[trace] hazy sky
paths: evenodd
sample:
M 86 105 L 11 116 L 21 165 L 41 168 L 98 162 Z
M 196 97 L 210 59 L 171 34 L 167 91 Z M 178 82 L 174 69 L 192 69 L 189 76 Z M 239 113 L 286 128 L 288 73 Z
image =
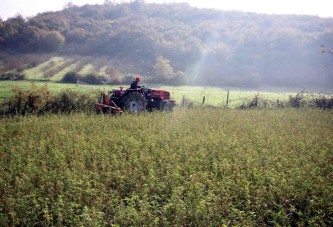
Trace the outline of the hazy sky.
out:
M 248 12 L 252 12 L 272 14 L 294 14 L 315 15 L 323 17 L 333 17 L 333 0 L 146 0 L 146 2 L 166 3 L 179 2 L 188 2 L 190 5 L 202 8 L 212 8 L 226 10 L 236 10 Z M 67 2 L 71 2 L 76 5 L 93 4 L 103 4 L 105 0 L 30 0 L 0 0 L 0 16 L 4 21 L 9 17 L 13 17 L 18 13 L 24 16 L 33 16 L 40 12 L 61 10 Z M 131 0 L 116 0 L 116 2 L 128 2 Z

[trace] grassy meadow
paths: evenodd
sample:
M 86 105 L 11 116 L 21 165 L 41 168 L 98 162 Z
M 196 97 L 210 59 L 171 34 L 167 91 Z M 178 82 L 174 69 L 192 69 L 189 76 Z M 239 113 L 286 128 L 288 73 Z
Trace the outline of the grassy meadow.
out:
M 333 222 L 333 117 L 331 111 L 305 109 L 249 110 L 223 109 L 191 109 L 187 110 L 176 110 L 171 113 L 146 113 L 138 116 L 124 115 L 120 117 L 81 114 L 65 115 L 53 115 L 5 118 L 0 121 L 0 226 L 18 225 L 25 226 L 75 225 L 154 226 L 261 226 L 265 225 L 296 226 L 332 226 Z

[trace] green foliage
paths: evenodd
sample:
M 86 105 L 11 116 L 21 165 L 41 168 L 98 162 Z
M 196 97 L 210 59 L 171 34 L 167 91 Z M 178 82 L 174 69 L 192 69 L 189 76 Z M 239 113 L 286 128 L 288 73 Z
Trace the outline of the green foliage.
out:
M 46 51 L 55 51 L 61 48 L 65 42 L 65 38 L 60 32 L 56 31 L 52 31 L 47 33 L 46 33 L 44 37 L 43 36 L 42 45 L 42 49 Z
M 9 114 L 13 115 L 20 114 L 24 115 L 30 113 L 40 113 L 44 107 L 48 102 L 50 97 L 49 94 L 48 89 L 46 83 L 44 87 L 38 87 L 33 84 L 31 84 L 31 88 L 28 90 L 23 90 L 22 88 L 16 87 L 12 88 L 14 95 L 10 100 L 4 114 Z
M 328 97 L 323 95 L 320 97 L 315 99 L 314 105 L 316 108 L 325 109 L 333 109 L 333 97 Z
M 69 83 L 77 83 L 78 80 L 85 83 L 94 85 L 98 85 L 101 84 L 107 80 L 108 79 L 103 76 L 99 76 L 94 74 L 88 74 L 84 76 L 82 76 L 79 74 L 75 72 L 67 72 L 64 76 L 62 80 L 62 82 Z
M 31 52 L 38 50 L 40 50 L 42 45 L 40 43 L 42 42 L 43 38 L 45 35 L 45 31 L 34 26 L 27 26 L 24 30 L 22 36 L 22 37 L 25 41 L 25 42 L 21 48 L 26 51 Z
M 0 110 L 0 115 L 22 115 L 35 114 L 60 113 L 65 113 L 67 114 L 75 112 L 84 112 L 89 113 L 94 112 L 94 105 L 100 95 L 100 91 L 95 90 L 90 92 L 91 93 L 74 91 L 70 89 L 63 90 L 55 94 L 51 94 L 46 83 L 43 87 L 39 87 L 34 84 L 31 84 L 31 88 L 26 90 L 19 87 L 15 87 L 12 89 L 14 94 L 9 100 L 9 102 L 1 103 Z
M 96 91 L 90 93 L 73 91 L 69 89 L 61 92 L 56 95 L 50 99 L 48 103 L 45 105 L 45 109 L 44 112 L 49 113 L 47 112 L 56 113 L 65 113 L 82 112 L 91 113 L 95 111 L 94 106 L 94 105 L 98 99 L 100 92 Z
M 263 97 L 258 94 L 254 96 L 252 100 L 245 104 L 245 103 L 241 105 L 237 108 L 243 109 L 252 108 L 298 108 L 296 109 L 303 108 L 312 108 L 327 109 L 329 110 L 333 108 L 333 96 L 316 95 L 309 93 L 300 92 L 293 95 L 289 95 L 288 100 L 281 100 L 277 99 L 277 100 L 268 99 Z
M 88 74 L 80 78 L 81 79 L 86 83 L 91 84 L 102 84 L 103 81 L 105 81 L 105 77 L 96 75 L 94 74 Z
M 50 29 L 51 31 L 44 27 L 39 27 L 40 24 L 35 24 L 33 19 L 31 23 L 25 20 L 22 16 L 17 16 L 6 21 L 5 26 L 1 29 L 1 33 L 2 45 L 6 48 L 10 48 L 14 50 L 18 50 L 22 52 L 54 51 L 59 49 L 65 42 L 65 38 L 59 31 Z M 52 22 L 49 23 L 52 24 Z
M 77 78 L 78 80 L 79 76 L 77 73 L 73 72 L 69 72 L 67 73 L 66 73 L 62 80 L 62 82 L 69 83 L 77 83 Z
M 71 226 L 75 225 L 156 226 L 266 226 L 333 226 L 332 199 L 331 190 L 333 182 L 332 155 L 332 113 L 328 111 L 308 110 L 229 110 L 197 109 L 186 111 L 176 111 L 167 114 L 151 113 L 138 116 L 125 115 L 119 118 L 83 114 L 30 117 L 17 117 L 9 119 L 0 119 L 0 226 L 23 225 L 58 225 Z
M 156 60 L 156 62 L 154 66 L 153 65 L 154 71 L 153 70 L 154 75 L 154 79 L 156 79 L 157 83 L 164 83 L 170 79 L 173 75 L 174 74 L 172 66 L 171 67 L 170 62 L 169 60 L 164 58 L 161 56 L 159 56 Z
M 14 72 L 10 72 L 12 73 L 1 73 L 0 76 L 0 80 L 23 80 L 25 79 L 25 75 L 20 73 Z
M 154 78 L 150 80 L 154 83 L 159 83 L 173 85 L 184 85 L 188 83 L 187 76 L 184 72 L 179 71 L 175 73 L 173 68 L 170 64 L 169 60 L 164 58 L 160 56 L 156 59 L 156 63 L 153 67 L 153 74 Z
M 294 96 L 289 96 L 289 102 L 290 106 L 296 108 L 300 108 L 301 106 L 305 106 L 303 105 L 302 104 L 302 100 L 304 100 L 304 96 L 303 93 L 298 93 L 297 95 L 293 97 Z

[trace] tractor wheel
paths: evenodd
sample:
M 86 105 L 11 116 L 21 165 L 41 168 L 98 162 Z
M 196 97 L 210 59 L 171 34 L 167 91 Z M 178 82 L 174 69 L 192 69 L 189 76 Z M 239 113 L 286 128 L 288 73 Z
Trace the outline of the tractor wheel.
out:
M 144 111 L 146 107 L 146 101 L 144 97 L 141 93 L 137 92 L 131 92 L 124 98 L 123 105 L 124 110 L 130 113 L 135 114 L 140 113 Z
M 161 105 L 160 107 L 160 111 L 163 112 L 170 112 L 174 111 L 172 109 L 172 104 L 168 101 L 164 101 L 159 105 Z

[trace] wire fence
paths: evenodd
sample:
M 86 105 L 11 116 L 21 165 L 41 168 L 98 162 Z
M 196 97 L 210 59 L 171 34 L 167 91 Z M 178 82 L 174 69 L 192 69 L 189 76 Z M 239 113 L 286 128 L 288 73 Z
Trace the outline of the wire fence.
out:
M 178 101 L 189 100 L 193 102 L 198 105 L 198 104 L 202 104 L 216 106 L 226 106 L 233 107 L 242 105 L 249 102 L 255 98 L 259 98 L 276 102 L 280 101 L 284 101 L 288 99 L 290 95 L 294 95 L 297 93 L 284 92 L 276 93 L 278 92 L 255 91 L 233 90 L 228 90 L 221 88 L 216 88 L 208 89 L 204 88 L 200 89 L 201 88 L 196 88 L 190 89 L 192 88 L 182 89 L 172 88 L 170 90 L 173 97 Z
M 310 99 L 315 100 L 316 98 L 325 97 L 331 98 L 333 97 L 332 93 L 316 92 L 307 92 L 303 91 L 295 92 L 284 90 L 279 89 L 263 90 L 248 90 L 230 89 L 220 88 L 212 87 L 214 88 L 196 87 L 173 87 L 169 89 L 174 99 L 180 103 L 187 102 L 193 102 L 194 105 L 204 105 L 222 107 L 226 106 L 231 107 L 236 107 L 243 106 L 249 103 L 254 102 L 259 102 L 277 106 L 281 103 L 289 101 L 291 97 L 295 97 L 299 94 L 301 94 L 303 100 Z

